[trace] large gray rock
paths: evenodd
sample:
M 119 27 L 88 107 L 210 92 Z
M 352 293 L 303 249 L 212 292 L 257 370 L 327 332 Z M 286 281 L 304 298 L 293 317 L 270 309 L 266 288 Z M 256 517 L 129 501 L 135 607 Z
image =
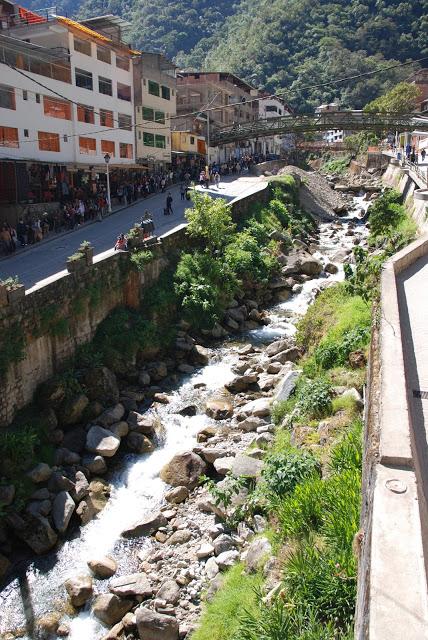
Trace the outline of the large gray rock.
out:
M 226 551 L 222 553 L 216 557 L 216 562 L 220 570 L 225 570 L 233 566 L 239 559 L 239 552 L 235 550 L 229 550 L 231 551 Z
M 144 598 L 152 597 L 153 590 L 145 573 L 135 573 L 133 574 L 125 575 L 110 581 L 109 588 L 111 592 L 121 597 L 125 597 L 129 596 L 133 597 L 140 596 Z
M 115 455 L 120 445 L 120 439 L 111 432 L 97 425 L 92 425 L 87 434 L 86 446 L 87 450 L 93 453 L 101 455 L 105 457 L 111 457 Z
M 6 524 L 20 540 L 24 542 L 38 555 L 44 554 L 54 547 L 58 540 L 58 536 L 51 526 L 49 522 L 45 517 L 28 515 L 21 516 L 15 513 L 6 515 Z
M 320 274 L 323 269 L 323 266 L 321 262 L 311 256 L 304 259 L 301 263 L 300 268 L 300 272 L 305 275 L 314 276 Z
M 184 544 L 190 541 L 192 537 L 192 535 L 190 531 L 185 529 L 183 530 L 178 530 L 173 533 L 167 540 L 168 544 L 173 545 Z
M 227 475 L 232 469 L 234 461 L 234 457 L 221 457 L 214 461 L 213 465 L 218 474 L 223 475 Z
M 112 558 L 108 556 L 104 556 L 102 557 L 90 560 L 87 562 L 88 566 L 95 576 L 99 579 L 105 579 L 110 577 L 116 573 L 117 569 L 117 562 Z
M 264 417 L 270 415 L 271 409 L 271 403 L 270 399 L 266 398 L 261 398 L 251 401 L 244 405 L 241 409 L 242 413 L 258 417 Z
M 110 593 L 105 593 L 96 597 L 92 609 L 93 614 L 106 625 L 111 626 L 119 622 L 128 611 L 132 608 L 133 604 L 132 600 L 121 599 L 117 595 Z
M 121 535 L 126 538 L 131 538 L 151 535 L 157 531 L 161 527 L 166 526 L 168 521 L 162 513 L 161 511 L 156 513 L 153 513 L 146 516 L 127 529 L 123 531 Z
M 165 494 L 166 501 L 175 504 L 179 504 L 185 501 L 189 496 L 189 491 L 187 487 L 183 486 L 178 486 L 173 489 Z
M 178 601 L 180 597 L 180 588 L 175 580 L 170 579 L 163 582 L 161 586 L 156 594 L 156 598 L 166 601 L 168 603 L 175 605 Z
M 81 421 L 84 412 L 89 403 L 88 397 L 84 394 L 80 393 L 64 401 L 58 411 L 58 418 L 60 423 L 64 425 L 74 425 Z
M 247 390 L 249 386 L 257 382 L 259 376 L 255 373 L 249 373 L 251 374 L 237 375 L 233 380 L 229 382 L 224 385 L 226 389 L 232 393 L 238 393 Z
M 182 486 L 192 489 L 197 486 L 200 476 L 206 472 L 207 465 L 202 458 L 193 452 L 185 452 L 174 456 L 171 461 L 164 466 L 161 471 L 160 476 L 162 480 L 173 487 Z
M 104 427 L 108 427 L 121 420 L 125 413 L 125 408 L 121 403 L 117 403 L 116 405 L 110 408 L 105 410 L 96 420 L 98 424 Z
M 234 459 L 232 467 L 232 471 L 233 475 L 237 476 L 241 476 L 255 478 L 259 476 L 264 463 L 260 460 L 252 458 L 244 454 L 238 454 Z
M 274 342 L 270 344 L 267 348 L 265 352 L 269 357 L 273 356 L 282 351 L 290 347 L 290 341 L 287 339 L 282 339 Z
M 81 471 L 77 471 L 75 477 L 75 485 L 73 493 L 72 491 L 72 496 L 75 501 L 80 502 L 89 492 L 89 483 L 85 475 Z
M 285 350 L 279 353 L 273 357 L 273 360 L 282 364 L 289 362 L 294 362 L 301 356 L 301 352 L 299 348 L 295 347 L 290 348 Z
M 178 640 L 179 636 L 179 624 L 175 617 L 161 614 L 145 607 L 139 607 L 136 611 L 136 620 L 138 632 L 140 640 Z
M 97 400 L 105 406 L 113 405 L 117 403 L 119 399 L 119 390 L 115 374 L 112 371 L 105 367 L 95 367 L 87 371 L 84 377 L 84 382 L 87 394 L 90 400 Z
M 294 389 L 297 380 L 301 372 L 297 370 L 292 370 L 287 372 L 278 385 L 273 399 L 275 403 L 276 402 L 287 400 Z
M 62 491 L 57 494 L 53 502 L 52 509 L 52 516 L 55 527 L 59 533 L 63 533 L 66 531 L 72 515 L 75 509 L 75 503 L 70 494 L 66 491 Z
M 200 345 L 197 344 L 193 346 L 192 353 L 193 359 L 199 364 L 204 365 L 208 364 L 211 354 L 210 350 Z
M 227 400 L 219 399 L 212 399 L 207 402 L 206 407 L 206 414 L 215 420 L 224 420 L 232 417 L 233 413 L 233 406 L 231 402 Z
M 105 461 L 103 457 L 99 455 L 85 455 L 82 459 L 82 465 L 88 469 L 91 473 L 96 475 L 100 475 L 104 474 L 107 470 L 107 466 Z
M 52 469 L 48 464 L 44 463 L 39 463 L 32 469 L 26 475 L 36 484 L 40 483 L 45 482 L 49 479 L 52 473 Z
M 128 435 L 129 431 L 129 427 L 127 422 L 123 420 L 110 425 L 109 430 L 116 436 L 120 438 L 122 438 Z
M 135 411 L 130 411 L 128 417 L 127 421 L 129 426 L 130 431 L 135 431 L 144 435 L 148 435 L 149 436 L 154 434 L 156 427 L 156 417 L 144 414 L 143 415 Z
M 235 544 L 231 536 L 224 534 L 220 534 L 213 542 L 214 550 L 216 557 L 222 553 L 235 549 Z
M 70 599 L 71 604 L 75 607 L 81 607 L 92 597 L 93 591 L 93 585 L 91 576 L 87 575 L 81 575 L 67 580 L 64 585 Z
M 126 444 L 129 449 L 134 452 L 139 454 L 151 452 L 155 449 L 153 442 L 146 436 L 141 433 L 135 431 L 128 434 L 126 438 Z
M 272 554 L 272 548 L 268 539 L 264 537 L 260 537 L 251 542 L 246 552 L 244 563 L 248 572 L 250 573 L 254 573 L 261 569 L 264 564 Z

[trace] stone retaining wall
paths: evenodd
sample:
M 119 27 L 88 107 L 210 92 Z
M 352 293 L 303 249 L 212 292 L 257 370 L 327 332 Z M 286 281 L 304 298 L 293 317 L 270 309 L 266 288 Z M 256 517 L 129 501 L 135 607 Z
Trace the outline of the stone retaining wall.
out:
M 425 185 L 418 175 L 407 168 L 401 167 L 396 159 L 390 157 L 390 162 L 382 178 L 384 183 L 388 186 L 396 189 L 403 194 L 405 206 L 418 226 L 421 233 L 428 231 L 427 207 L 428 205 L 428 191 Z

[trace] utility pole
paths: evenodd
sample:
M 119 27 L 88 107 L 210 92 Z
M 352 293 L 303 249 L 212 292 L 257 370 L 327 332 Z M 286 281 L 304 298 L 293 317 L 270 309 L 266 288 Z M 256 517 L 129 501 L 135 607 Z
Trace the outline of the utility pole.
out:
M 110 155 L 107 153 L 104 157 L 104 158 L 106 165 L 106 171 L 107 193 L 107 209 L 109 214 L 113 213 L 112 212 L 111 203 L 110 189 L 109 170 Z

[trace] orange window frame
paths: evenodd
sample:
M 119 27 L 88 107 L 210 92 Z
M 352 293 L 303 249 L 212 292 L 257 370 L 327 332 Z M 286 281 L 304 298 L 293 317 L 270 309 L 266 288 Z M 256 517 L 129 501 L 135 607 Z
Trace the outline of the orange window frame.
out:
M 119 144 L 120 154 L 120 158 L 132 159 L 133 147 L 133 145 L 129 143 L 121 143 Z
M 39 150 L 45 151 L 60 152 L 60 138 L 58 133 L 43 132 L 39 131 L 38 134 Z
M 95 155 L 96 155 L 96 139 L 84 137 L 79 137 L 79 150 L 80 154 Z
M 114 158 L 115 154 L 115 141 L 101 140 L 101 150 L 103 154 L 107 153 Z
M 114 126 L 113 116 L 113 112 L 111 111 L 100 109 L 100 124 L 101 126 L 112 127 Z M 102 120 L 102 119 L 104 119 L 104 124 Z
M 47 96 L 43 96 L 43 100 L 44 114 L 47 116 L 68 120 L 72 120 L 71 104 L 64 101 L 53 98 Z
M 77 115 L 78 121 L 90 124 L 95 124 L 94 109 L 90 106 L 78 104 L 77 109 Z
M 19 148 L 19 142 L 18 129 L 12 127 L 0 126 L 0 146 L 3 147 L 15 148 Z

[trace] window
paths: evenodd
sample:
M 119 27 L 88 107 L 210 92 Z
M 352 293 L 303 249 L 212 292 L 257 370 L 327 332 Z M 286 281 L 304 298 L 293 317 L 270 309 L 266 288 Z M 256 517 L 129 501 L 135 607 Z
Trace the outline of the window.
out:
M 123 158 L 132 159 L 132 155 L 133 149 L 132 144 L 123 143 L 119 143 L 120 151 L 120 158 Z
M 84 122 L 90 124 L 95 124 L 94 112 L 94 108 L 92 106 L 88 106 L 79 104 L 77 107 L 77 118 L 79 122 Z
M 59 134 L 53 133 L 44 132 L 38 131 L 39 150 L 45 151 L 58 152 L 60 151 L 60 143 Z
M 130 102 L 131 100 L 131 87 L 122 83 L 118 82 L 117 85 L 117 97 L 122 100 L 124 100 Z
M 100 109 L 100 125 L 103 126 L 108 127 L 112 127 L 114 126 L 113 121 L 113 112 L 111 111 Z
M 103 154 L 104 154 L 108 153 L 111 157 L 115 156 L 115 145 L 114 141 L 101 140 L 101 150 Z
M 28 139 L 29 135 L 29 131 L 28 129 L 24 129 L 24 137 L 27 137 Z
M 109 49 L 99 46 L 97 46 L 97 59 L 106 63 L 111 64 L 111 52 Z
M 36 93 L 35 95 L 36 103 L 38 103 L 39 105 L 40 101 L 40 94 Z
M 0 85 L 0 107 L 9 109 L 14 110 L 16 109 L 15 96 L 15 89 L 12 87 L 4 85 Z
M 27 90 L 23 90 L 23 100 L 26 101 L 28 100 L 28 94 Z
M 195 138 L 192 136 L 190 136 L 190 144 L 194 145 L 195 141 Z
M 99 82 L 99 92 L 105 95 L 107 95 L 112 96 L 113 92 L 112 91 L 112 83 L 111 79 L 101 77 L 98 78 Z
M 162 111 L 155 111 L 155 121 L 159 123 L 165 124 L 165 113 Z
M 170 88 L 162 85 L 161 90 L 161 96 L 163 99 L 170 100 Z
M 93 82 L 92 73 L 87 71 L 76 68 L 75 71 L 75 78 L 76 86 L 90 90 L 93 90 Z
M 139 131 L 138 134 L 138 139 L 141 140 L 141 131 Z
M 128 130 L 131 131 L 132 129 L 132 118 L 130 115 L 118 113 L 118 125 L 120 129 Z
M 143 144 L 146 146 L 155 147 L 154 134 L 143 132 Z
M 116 67 L 117 67 L 126 71 L 130 70 L 129 69 L 129 59 L 127 58 L 122 57 L 116 54 Z
M 155 135 L 155 146 L 158 148 L 166 148 L 166 145 L 165 136 L 161 135 Z
M 66 144 L 68 141 L 68 136 L 66 135 L 63 136 L 63 140 Z
M 143 107 L 143 120 L 152 121 L 154 120 L 154 110 L 150 108 L 147 107 Z
M 96 155 L 96 139 L 84 137 L 79 137 L 79 150 L 80 154 L 95 155 Z
M 4 127 L 0 126 L 0 146 L 3 147 L 18 148 L 19 146 L 18 129 L 10 127 Z
M 277 106 L 273 105 L 267 105 L 266 108 L 266 112 L 276 112 L 278 111 Z
M 160 97 L 159 96 L 160 94 L 160 89 L 159 84 L 153 81 L 149 80 L 148 83 L 148 90 L 149 94 Z
M 45 96 L 43 96 L 44 115 L 48 116 L 68 120 L 72 120 L 71 104 L 62 100 Z
M 88 40 L 83 40 L 74 36 L 74 49 L 75 51 L 86 55 L 91 56 L 91 42 Z

